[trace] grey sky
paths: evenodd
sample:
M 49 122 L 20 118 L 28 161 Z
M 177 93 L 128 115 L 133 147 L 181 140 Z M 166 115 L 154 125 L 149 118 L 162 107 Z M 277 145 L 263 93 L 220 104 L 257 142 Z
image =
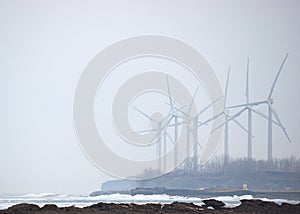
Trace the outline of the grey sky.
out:
M 229 103 L 236 104 L 244 101 L 245 70 L 247 57 L 250 57 L 250 95 L 252 100 L 265 99 L 285 53 L 289 51 L 289 57 L 274 92 L 275 106 L 293 141 L 290 145 L 279 129 L 274 128 L 274 145 L 273 149 L 275 157 L 300 156 L 300 133 L 297 128 L 300 117 L 299 107 L 300 75 L 300 26 L 300 1 L 195 1 L 74 1 L 13 1 L 0 0 L 0 96 L 1 100 L 0 111 L 0 194 L 8 194 L 41 192 L 88 193 L 98 188 L 109 177 L 94 167 L 83 154 L 77 142 L 73 128 L 72 105 L 76 84 L 83 69 L 91 59 L 104 48 L 117 41 L 134 36 L 149 34 L 173 37 L 182 40 L 197 49 L 210 63 L 224 85 L 228 65 L 232 66 L 229 93 Z M 258 158 L 266 158 L 267 150 L 267 123 L 263 120 L 254 117 L 254 126 L 253 155 Z M 235 157 L 242 157 L 247 154 L 246 137 L 233 125 L 230 130 L 230 139 L 235 145 L 230 145 L 229 154 Z M 217 154 L 223 154 L 221 145 Z

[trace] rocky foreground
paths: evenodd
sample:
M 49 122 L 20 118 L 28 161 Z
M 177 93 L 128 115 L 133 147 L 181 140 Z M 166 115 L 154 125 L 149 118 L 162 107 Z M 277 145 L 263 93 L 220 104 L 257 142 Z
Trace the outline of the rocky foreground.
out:
M 194 205 L 193 203 L 187 203 L 175 202 L 171 204 L 147 204 L 143 205 L 131 204 L 112 204 L 100 203 L 90 206 L 83 208 L 69 207 L 59 208 L 55 205 L 46 205 L 41 208 L 39 206 L 31 204 L 19 204 L 11 207 L 5 210 L 1 210 L 0 214 L 22 214 L 33 213 L 31 214 L 40 213 L 46 214 L 65 213 L 71 213 L 75 214 L 84 213 L 120 213 L 124 214 L 131 213 L 129 214 L 138 213 L 184 213 L 273 213 L 300 213 L 300 204 L 294 205 L 283 203 L 281 206 L 273 202 L 264 202 L 260 200 L 241 200 L 241 205 L 237 207 L 233 208 L 225 208 L 223 202 L 210 199 L 212 200 L 204 200 L 205 205 L 201 206 Z

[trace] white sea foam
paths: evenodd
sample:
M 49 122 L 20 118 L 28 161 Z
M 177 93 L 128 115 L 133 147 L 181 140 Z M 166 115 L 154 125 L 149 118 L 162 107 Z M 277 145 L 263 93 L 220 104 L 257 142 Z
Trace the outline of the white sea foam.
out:
M 134 203 L 138 204 L 155 203 L 169 204 L 175 202 L 175 201 L 180 202 L 193 203 L 197 205 L 203 205 L 204 198 L 195 197 L 191 197 L 162 195 L 145 195 L 139 194 L 134 196 L 125 194 L 111 194 L 107 195 L 91 196 L 69 195 L 65 194 L 43 193 L 37 194 L 29 194 L 17 196 L 0 196 L 0 210 L 5 209 L 14 205 L 22 203 L 27 203 L 39 205 L 41 207 L 47 204 L 55 204 L 59 207 L 65 207 L 69 206 L 84 207 L 100 202 L 111 203 Z M 248 195 L 238 196 L 223 196 L 212 198 L 224 202 L 226 207 L 235 207 L 241 204 L 240 200 L 245 199 L 255 199 L 252 195 Z M 264 201 L 272 201 L 278 204 L 285 203 L 296 204 L 300 203 L 300 201 L 281 199 L 277 199 L 257 198 Z

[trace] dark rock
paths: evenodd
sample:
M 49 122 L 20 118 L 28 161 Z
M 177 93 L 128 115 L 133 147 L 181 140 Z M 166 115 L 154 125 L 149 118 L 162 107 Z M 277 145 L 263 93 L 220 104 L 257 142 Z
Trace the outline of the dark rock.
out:
M 41 209 L 43 211 L 57 211 L 60 209 L 56 206 L 58 205 L 52 204 L 48 204 L 44 205 Z
M 109 205 L 106 203 L 101 203 L 103 202 L 99 203 L 89 206 L 88 208 L 96 210 L 107 211 L 109 211 Z
M 69 206 L 71 207 L 67 207 L 59 208 L 60 212 L 63 211 L 69 212 L 72 213 L 72 212 L 75 213 L 80 213 L 78 212 L 83 210 L 80 208 L 74 207 L 76 206 Z
M 76 214 L 86 213 L 89 214 L 111 214 L 109 213 L 118 214 L 133 214 L 146 213 L 151 214 L 162 213 L 166 214 L 189 213 L 212 213 L 216 214 L 221 213 L 281 213 L 300 213 L 300 204 L 294 205 L 283 203 L 281 206 L 275 203 L 271 202 L 266 202 L 259 200 L 241 200 L 241 205 L 235 208 L 225 208 L 224 203 L 213 199 L 208 200 L 204 200 L 205 205 L 201 207 L 190 203 L 175 202 L 171 204 L 145 204 L 141 205 L 130 203 L 132 204 L 126 204 L 100 203 L 90 206 L 83 208 L 77 208 L 73 206 L 63 208 L 59 208 L 55 205 L 46 205 L 42 208 L 39 208 L 39 206 L 30 204 L 21 204 L 13 206 L 5 210 L 0 210 L 0 214 L 40 214 L 38 213 L 47 214 L 65 213 Z M 206 207 L 212 207 L 216 210 L 211 210 Z
M 12 213 L 21 213 L 19 214 L 27 213 L 25 214 L 32 212 L 36 212 L 40 210 L 40 207 L 36 205 L 32 204 L 17 204 L 19 205 L 15 205 L 7 209 Z
M 273 202 L 265 202 L 261 200 L 241 200 L 241 205 L 235 208 L 234 210 L 238 212 L 243 212 L 247 211 L 250 213 L 256 212 L 258 211 L 262 213 L 278 213 L 280 209 L 280 206 L 277 204 Z
M 209 199 L 207 200 L 203 200 L 203 204 L 204 203 L 206 204 L 202 206 L 204 207 L 213 207 L 215 210 L 223 208 L 225 205 L 222 201 L 220 201 L 213 199 Z

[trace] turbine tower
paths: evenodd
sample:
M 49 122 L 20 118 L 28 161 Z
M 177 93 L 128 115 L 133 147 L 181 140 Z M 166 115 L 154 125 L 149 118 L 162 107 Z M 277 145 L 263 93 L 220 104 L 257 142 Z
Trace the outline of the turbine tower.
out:
M 247 108 L 248 114 L 248 159 L 251 160 L 252 158 L 252 110 L 249 108 Z M 249 57 L 247 60 L 247 66 L 246 83 L 246 98 L 247 106 L 249 103 Z

